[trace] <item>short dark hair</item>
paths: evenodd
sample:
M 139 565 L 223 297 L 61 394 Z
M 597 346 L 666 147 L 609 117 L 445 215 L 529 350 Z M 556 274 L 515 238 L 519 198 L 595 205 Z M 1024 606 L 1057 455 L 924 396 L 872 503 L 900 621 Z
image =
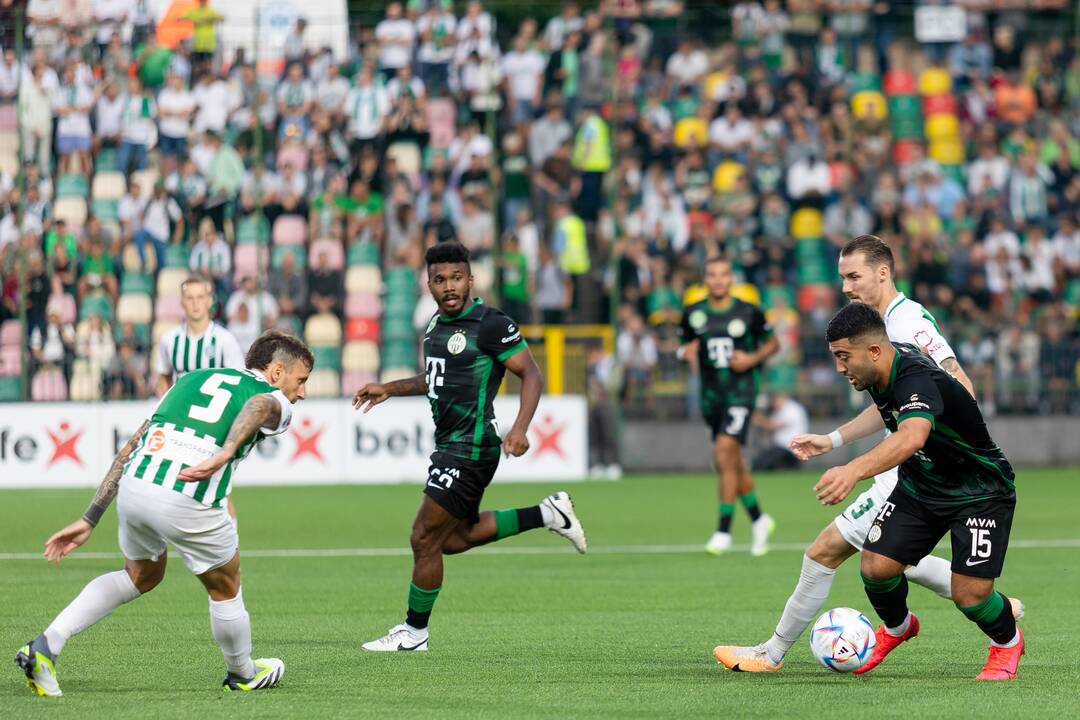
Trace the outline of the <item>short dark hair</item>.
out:
M 718 263 L 731 265 L 732 263 L 731 259 L 725 255 L 718 254 L 710 256 L 705 260 L 704 265 L 706 267 L 713 264 L 718 264 Z
M 891 275 L 895 273 L 895 260 L 891 249 L 880 237 L 873 235 L 862 235 L 850 241 L 841 249 L 840 256 L 847 257 L 856 253 L 863 253 L 868 263 L 873 267 L 878 267 L 882 265 L 887 265 Z
M 831 343 L 844 339 L 850 340 L 870 336 L 882 337 L 886 335 L 885 323 L 879 312 L 870 305 L 859 302 L 853 302 L 840 310 L 832 319 L 827 326 L 826 335 L 827 342 Z
M 293 335 L 277 330 L 268 330 L 258 337 L 250 347 L 245 358 L 245 364 L 247 368 L 257 370 L 265 370 L 275 361 L 279 361 L 286 365 L 290 365 L 296 361 L 303 361 L 310 370 L 314 365 L 314 357 L 311 351 L 305 343 Z
M 425 255 L 425 262 L 428 267 L 436 264 L 447 263 L 463 263 L 470 266 L 470 254 L 468 249 L 459 242 L 453 241 L 447 241 L 438 243 L 428 249 Z

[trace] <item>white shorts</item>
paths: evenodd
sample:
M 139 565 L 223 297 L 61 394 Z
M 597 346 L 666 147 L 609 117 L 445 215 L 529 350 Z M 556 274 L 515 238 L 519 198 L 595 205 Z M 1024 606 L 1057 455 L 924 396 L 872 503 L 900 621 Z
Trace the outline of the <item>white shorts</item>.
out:
M 835 518 L 834 523 L 846 542 L 861 551 L 868 532 L 878 512 L 894 489 L 898 480 L 898 470 L 894 468 L 875 477 L 872 486 L 861 494 L 839 515 Z
M 119 522 L 119 544 L 124 557 L 130 560 L 157 560 L 165 551 L 167 543 L 173 545 L 190 571 L 198 575 L 226 564 L 236 554 L 238 547 L 238 535 L 225 507 L 212 508 L 172 490 L 137 478 L 123 477 L 120 482 L 117 503 Z

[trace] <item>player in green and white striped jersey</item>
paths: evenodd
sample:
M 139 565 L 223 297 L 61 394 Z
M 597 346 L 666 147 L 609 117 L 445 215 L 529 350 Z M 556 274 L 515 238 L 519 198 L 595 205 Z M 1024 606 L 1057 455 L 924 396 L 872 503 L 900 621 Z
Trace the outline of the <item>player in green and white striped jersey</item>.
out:
M 184 376 L 170 389 L 149 418 L 118 453 L 83 518 L 48 538 L 45 557 L 56 562 L 87 541 L 112 500 L 118 496 L 119 544 L 126 561 L 124 569 L 94 578 L 42 633 L 18 652 L 16 662 L 26 674 L 28 685 L 41 696 L 61 696 L 54 666 L 68 639 L 104 618 L 118 607 L 153 589 L 164 578 L 167 543 L 174 546 L 186 566 L 202 581 L 209 594 L 212 632 L 224 655 L 228 671 L 223 684 L 226 690 L 256 690 L 277 684 L 285 665 L 277 658 L 251 660 L 251 626 L 241 593 L 237 532 L 224 507 L 235 468 L 261 439 L 287 431 L 294 403 L 305 398 L 305 384 L 313 366 L 313 356 L 302 340 L 273 330 L 257 339 L 246 355 L 246 369 L 199 369 Z

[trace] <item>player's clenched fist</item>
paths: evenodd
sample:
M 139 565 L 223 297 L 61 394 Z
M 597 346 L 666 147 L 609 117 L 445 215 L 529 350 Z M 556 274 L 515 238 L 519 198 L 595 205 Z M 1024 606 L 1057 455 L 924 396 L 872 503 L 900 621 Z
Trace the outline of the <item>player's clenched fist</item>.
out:
M 386 400 L 390 396 L 385 387 L 379 384 L 371 383 L 364 386 L 357 391 L 354 397 L 353 404 L 354 408 L 361 410 L 365 413 L 378 404 Z
M 805 461 L 811 458 L 827 453 L 833 449 L 833 444 L 830 438 L 825 435 L 811 434 L 802 434 L 794 437 L 790 444 L 790 449 L 799 461 Z
M 844 500 L 850 493 L 860 478 L 846 466 L 832 467 L 824 473 L 814 488 L 817 494 L 817 498 L 824 505 L 834 505 Z
M 528 450 L 530 445 L 525 432 L 515 430 L 511 430 L 504 439 L 503 444 L 503 451 L 506 456 L 520 457 Z

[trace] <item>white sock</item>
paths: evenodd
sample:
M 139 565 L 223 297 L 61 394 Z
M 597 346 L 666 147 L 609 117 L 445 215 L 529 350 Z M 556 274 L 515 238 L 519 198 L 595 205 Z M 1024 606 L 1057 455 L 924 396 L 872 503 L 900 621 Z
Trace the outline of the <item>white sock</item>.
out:
M 108 615 L 119 606 L 139 597 L 140 593 L 125 570 L 121 570 L 99 576 L 89 582 L 75 599 L 60 612 L 44 632 L 50 651 L 54 657 L 59 656 L 69 638 L 83 631 Z
M 991 640 L 991 646 L 1001 648 L 1010 648 L 1014 647 L 1018 644 L 1020 640 L 1020 635 L 1018 628 L 1012 639 L 1008 642 L 1004 644 L 1000 644 Z
M 543 521 L 545 527 L 551 527 L 554 522 L 555 518 L 553 510 L 546 503 L 542 503 L 539 505 Z
M 945 599 L 951 599 L 951 582 L 952 574 L 950 562 L 938 556 L 928 555 L 921 560 L 917 565 L 909 567 L 905 572 L 908 580 L 929 589 Z
M 900 625 L 895 627 L 886 627 L 886 632 L 894 637 L 899 637 L 906 633 L 910 627 L 912 615 L 909 611 Z
M 416 628 L 412 626 L 405 622 L 406 627 L 408 631 L 415 639 L 420 640 L 428 638 L 428 628 Z
M 212 633 L 223 653 L 229 672 L 242 678 L 249 679 L 255 675 L 255 667 L 251 657 L 251 636 L 250 619 L 243 602 L 241 591 L 233 599 L 222 601 L 209 600 L 209 605 Z
M 804 555 L 802 568 L 798 584 L 786 604 L 780 620 L 772 637 L 765 645 L 771 661 L 778 664 L 805 630 L 818 616 L 828 596 L 836 571 L 821 564 Z

